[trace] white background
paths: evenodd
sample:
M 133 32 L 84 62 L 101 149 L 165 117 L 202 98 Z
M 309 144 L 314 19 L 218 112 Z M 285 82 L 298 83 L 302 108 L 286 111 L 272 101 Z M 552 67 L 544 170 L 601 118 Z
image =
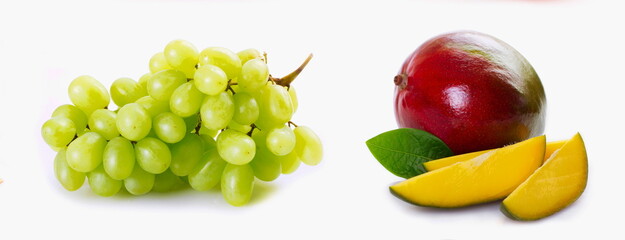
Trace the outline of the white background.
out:
M 166 239 L 202 238 L 207 239 L 304 239 L 334 238 L 360 239 L 559 239 L 622 238 L 624 168 L 623 70 L 625 65 L 624 7 L 620 1 L 349 1 L 178 1 L 118 0 L 93 2 L 57 0 L 53 1 L 1 1 L 0 9 L 0 179 L 0 240 L 51 237 L 73 239 L 127 239 L 131 237 Z M 189 40 L 198 47 L 223 46 L 236 51 L 252 47 L 268 52 L 271 72 L 278 77 L 297 67 L 309 52 L 315 57 L 294 85 L 298 89 L 300 106 L 293 121 L 314 128 L 325 144 L 324 162 L 315 167 L 302 166 L 298 171 L 270 183 L 257 183 L 252 203 L 239 209 L 228 205 L 217 191 L 201 192 L 186 190 L 168 194 L 150 194 L 139 197 L 122 194 L 109 198 L 94 196 L 86 185 L 76 192 L 65 191 L 55 180 L 52 170 L 53 153 L 40 138 L 40 127 L 56 106 L 68 103 L 67 86 L 72 79 L 83 74 L 92 75 L 108 86 L 118 77 L 138 78 L 148 70 L 148 59 L 169 41 L 178 38 Z M 387 172 L 369 153 L 364 142 L 379 133 L 396 128 L 393 111 L 393 78 L 405 58 L 424 41 L 438 34 L 461 29 L 477 30 L 500 38 L 519 50 L 533 65 L 541 78 L 548 97 L 547 140 L 567 139 L 579 130 L 585 139 L 589 157 L 590 173 L 587 189 L 578 201 L 560 213 L 541 221 L 526 223 L 509 220 L 499 212 L 499 204 L 495 203 L 455 210 L 439 210 L 411 206 L 388 193 L 388 186 L 401 179 Z

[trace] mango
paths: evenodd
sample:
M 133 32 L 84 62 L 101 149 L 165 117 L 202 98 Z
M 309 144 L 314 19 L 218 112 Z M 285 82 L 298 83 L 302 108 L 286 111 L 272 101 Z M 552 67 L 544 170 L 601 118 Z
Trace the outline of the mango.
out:
M 545 155 L 546 145 L 546 139 L 543 135 L 485 153 L 469 160 L 456 163 L 406 180 L 390 187 L 391 193 L 403 200 L 416 205 L 433 207 L 448 208 L 462 207 L 502 199 L 507 196 L 529 177 L 542 163 Z
M 540 219 L 551 215 L 563 209 L 577 200 L 581 195 L 585 189 L 587 183 L 588 173 L 588 166 L 586 149 L 581 135 L 577 133 L 560 148 L 554 151 L 544 164 L 507 197 L 503 201 L 501 205 L 501 211 L 507 216 L 513 219 L 527 221 Z

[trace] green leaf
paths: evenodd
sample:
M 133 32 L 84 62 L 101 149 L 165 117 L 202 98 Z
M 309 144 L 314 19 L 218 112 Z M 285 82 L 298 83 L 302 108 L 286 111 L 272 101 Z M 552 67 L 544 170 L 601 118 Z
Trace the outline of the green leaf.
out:
M 423 163 L 428 161 L 451 156 L 453 153 L 445 143 L 435 136 L 423 130 L 408 128 L 401 128 L 394 130 L 388 131 L 370 139 L 366 143 L 370 151 L 377 160 L 390 172 L 400 177 L 409 178 L 419 175 L 426 172 Z

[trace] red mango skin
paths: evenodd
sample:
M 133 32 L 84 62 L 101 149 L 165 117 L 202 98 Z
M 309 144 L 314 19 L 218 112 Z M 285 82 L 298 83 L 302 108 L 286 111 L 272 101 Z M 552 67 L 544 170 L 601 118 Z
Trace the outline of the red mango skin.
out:
M 489 35 L 476 32 L 463 31 L 441 35 L 427 41 L 417 49 L 407 58 L 395 79 L 395 114 L 399 127 L 422 129 L 438 137 L 448 145 L 455 154 L 460 154 L 500 147 L 522 141 L 531 137 L 542 135 L 545 126 L 546 100 L 544 89 L 540 80 L 534 69 L 522 55 L 506 43 Z

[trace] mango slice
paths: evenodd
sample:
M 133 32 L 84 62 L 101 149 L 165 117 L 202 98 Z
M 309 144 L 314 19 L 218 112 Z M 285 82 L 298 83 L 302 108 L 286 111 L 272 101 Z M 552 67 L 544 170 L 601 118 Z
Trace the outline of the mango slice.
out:
M 587 184 L 588 170 L 587 155 L 584 143 L 581 136 L 578 132 L 558 150 L 533 174 L 515 190 L 502 202 L 501 211 L 509 217 L 513 219 L 527 221 L 540 219 L 551 215 L 566 207 L 578 199 L 583 192 Z
M 458 155 L 453 156 L 439 159 L 430 161 L 423 163 L 424 167 L 425 167 L 426 171 L 432 171 L 441 168 L 446 167 L 455 163 L 460 162 L 466 161 L 472 159 L 481 155 L 495 150 L 496 149 L 492 149 L 490 150 L 486 150 L 482 151 L 474 152 Z
M 546 147 L 545 154 L 544 158 L 543 163 L 547 161 L 555 151 L 561 148 L 568 140 L 559 140 L 561 141 L 548 142 Z
M 446 167 L 455 163 L 469 160 L 476 157 L 491 151 L 498 150 L 496 149 L 489 149 L 491 150 L 486 150 L 447 157 L 448 158 L 443 158 L 423 163 L 424 167 L 425 167 L 426 171 L 433 171 L 440 168 Z M 562 140 L 558 141 L 548 142 L 546 145 L 545 155 L 543 161 L 544 162 L 549 158 L 554 151 L 562 147 L 568 140 Z
M 545 136 L 539 136 L 525 141 L 489 152 L 467 161 L 461 162 L 411 178 L 390 187 L 391 193 L 403 200 L 417 205 L 424 206 L 447 208 L 460 207 L 502 199 L 508 195 L 541 165 L 545 152 Z

